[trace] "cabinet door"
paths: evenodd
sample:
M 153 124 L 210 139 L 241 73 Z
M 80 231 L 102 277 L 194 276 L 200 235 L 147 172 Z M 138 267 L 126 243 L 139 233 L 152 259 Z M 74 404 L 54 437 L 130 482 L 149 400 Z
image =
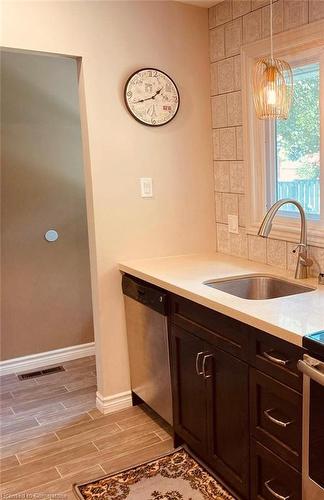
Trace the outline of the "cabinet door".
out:
M 248 365 L 224 351 L 212 348 L 212 353 L 206 360 L 204 369 L 207 383 L 208 399 L 207 403 L 209 459 L 210 464 L 217 474 L 231 487 L 244 498 L 248 498 L 249 488 L 249 424 L 248 379 Z
M 206 345 L 204 341 L 188 332 L 176 326 L 172 325 L 171 330 L 171 363 L 173 395 L 174 421 L 174 430 L 185 442 L 201 456 L 206 455 L 206 381 L 201 373 L 202 360 L 206 350 Z

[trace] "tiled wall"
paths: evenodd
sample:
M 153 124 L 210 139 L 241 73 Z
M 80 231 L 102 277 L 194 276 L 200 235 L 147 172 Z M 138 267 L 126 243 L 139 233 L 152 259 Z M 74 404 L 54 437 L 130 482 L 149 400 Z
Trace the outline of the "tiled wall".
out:
M 216 222 L 217 228 L 217 249 L 221 252 L 268 264 L 290 269 L 295 269 L 295 255 L 291 253 L 295 245 L 289 242 L 270 239 L 264 239 L 245 233 L 245 204 L 248 193 L 245 186 L 242 141 L 241 69 L 240 64 L 240 49 L 241 45 L 263 38 L 269 37 L 269 0 L 225 0 L 209 9 L 211 77 L 211 94 L 215 191 Z M 273 24 L 275 33 L 282 32 L 319 19 L 324 18 L 324 0 L 273 0 Z M 324 270 L 324 248 L 310 248 L 315 264 L 312 269 L 312 274 L 317 275 L 320 267 Z M 228 233 L 227 221 L 230 214 L 239 215 L 239 234 Z

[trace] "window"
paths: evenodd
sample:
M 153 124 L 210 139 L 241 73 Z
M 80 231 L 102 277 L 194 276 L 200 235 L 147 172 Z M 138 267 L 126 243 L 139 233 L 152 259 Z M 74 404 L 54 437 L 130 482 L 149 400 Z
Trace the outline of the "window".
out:
M 247 232 L 255 235 L 268 208 L 278 200 L 284 198 L 292 198 L 298 200 L 304 207 L 308 223 L 308 240 L 311 245 L 324 247 L 324 44 L 323 40 L 324 20 L 274 36 L 275 52 L 277 56 L 289 62 L 293 70 L 294 82 L 294 96 L 292 106 L 288 120 L 271 121 L 258 119 L 255 112 L 251 84 L 251 79 L 255 60 L 269 54 L 269 40 L 265 39 L 243 46 L 241 52 L 243 124 L 243 154 L 246 171 L 246 208 Z M 284 205 L 274 219 L 271 237 L 291 241 L 297 241 L 300 233 L 300 220 L 297 208 L 293 205 Z
M 274 138 L 269 143 L 274 145 L 268 149 L 268 154 L 274 156 L 267 158 L 268 167 L 273 169 L 269 176 L 269 182 L 273 184 L 268 187 L 268 205 L 282 198 L 293 198 L 300 202 L 304 209 L 308 219 L 319 220 L 321 215 L 320 196 L 321 160 L 320 149 L 320 62 L 293 66 L 294 94 L 292 106 L 288 120 L 279 120 L 273 123 L 268 127 L 269 133 Z M 281 216 L 293 217 L 299 212 L 294 205 L 285 205 L 280 211 Z

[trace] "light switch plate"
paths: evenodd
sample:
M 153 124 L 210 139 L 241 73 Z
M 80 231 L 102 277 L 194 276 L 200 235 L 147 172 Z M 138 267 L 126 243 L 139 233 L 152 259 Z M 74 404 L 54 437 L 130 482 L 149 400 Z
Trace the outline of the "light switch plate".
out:
M 236 215 L 228 215 L 228 229 L 229 233 L 239 234 L 238 221 L 238 216 Z
M 153 197 L 153 189 L 152 178 L 144 177 L 142 178 L 140 178 L 141 196 L 143 198 L 149 198 Z

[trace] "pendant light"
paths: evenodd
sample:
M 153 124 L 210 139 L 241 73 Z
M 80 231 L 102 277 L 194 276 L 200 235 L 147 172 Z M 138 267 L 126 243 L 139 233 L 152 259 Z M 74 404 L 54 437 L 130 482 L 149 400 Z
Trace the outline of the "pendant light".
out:
M 273 57 L 273 7 L 272 0 L 270 0 L 270 40 L 271 48 L 269 57 L 261 58 L 255 63 L 253 77 L 253 98 L 257 117 L 260 119 L 287 119 L 291 105 L 293 92 L 293 77 L 291 67 L 286 61 L 279 59 Z

